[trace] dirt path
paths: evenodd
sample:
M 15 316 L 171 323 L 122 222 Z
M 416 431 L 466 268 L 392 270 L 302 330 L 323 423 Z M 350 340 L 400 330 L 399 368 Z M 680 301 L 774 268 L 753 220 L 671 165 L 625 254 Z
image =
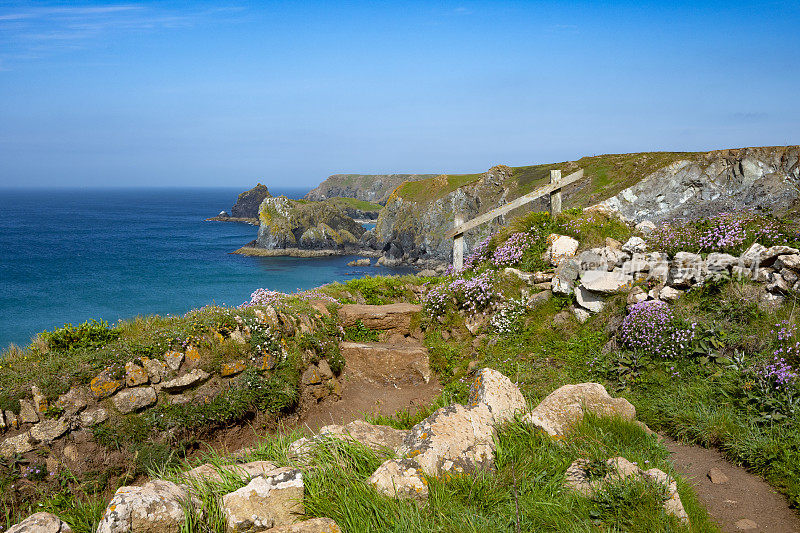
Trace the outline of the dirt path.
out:
M 745 531 L 764 533 L 800 533 L 800 516 L 790 508 L 786 499 L 762 479 L 748 472 L 744 468 L 730 464 L 718 450 L 682 444 L 664 436 L 664 443 L 671 454 L 671 460 L 677 471 L 685 475 L 692 483 L 699 497 L 713 518 L 725 533 Z M 713 468 L 718 469 L 728 479 L 721 483 L 712 483 L 709 477 L 709 471 Z M 744 523 L 747 519 L 752 523 Z

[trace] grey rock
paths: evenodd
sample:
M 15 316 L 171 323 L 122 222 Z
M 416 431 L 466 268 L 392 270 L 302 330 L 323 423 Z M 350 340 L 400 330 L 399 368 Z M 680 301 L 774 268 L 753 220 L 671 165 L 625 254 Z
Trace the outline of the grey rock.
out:
M 572 307 L 571 309 L 573 314 L 577 320 L 581 323 L 585 322 L 592 316 L 587 310 L 580 307 Z
M 747 209 L 755 209 L 765 212 L 782 212 L 788 210 L 800 194 L 795 184 L 798 178 L 798 160 L 800 156 L 800 147 L 791 146 L 787 147 L 769 147 L 714 151 L 679 160 L 657 170 L 615 196 L 599 204 L 601 208 L 619 213 L 623 218 L 638 222 L 646 220 L 658 222 L 678 217 L 691 218 L 723 212 L 735 212 Z
M 143 365 L 148 374 L 149 378 L 152 383 L 160 383 L 168 373 L 167 364 L 164 362 L 156 359 L 146 358 L 142 358 Z M 177 366 L 180 367 L 180 361 Z
M 735 524 L 736 529 L 740 531 L 752 531 L 758 529 L 757 523 L 750 519 L 739 519 Z
M 646 252 L 647 248 L 645 240 L 638 236 L 634 236 L 630 238 L 622 245 L 621 250 L 630 254 L 642 253 Z
M 107 420 L 109 416 L 107 410 L 102 407 L 98 407 L 82 412 L 79 417 L 80 425 L 84 427 L 92 427 L 101 423 Z
M 789 286 L 782 276 L 778 273 L 773 272 L 770 276 L 769 281 L 766 286 L 766 290 L 770 292 L 775 293 L 785 294 L 789 292 Z
M 664 286 L 659 292 L 658 298 L 666 302 L 670 303 L 674 302 L 679 299 L 683 292 L 670 286 Z
M 179 371 L 180 367 L 183 362 L 185 357 L 183 353 L 175 351 L 171 351 L 164 354 L 164 359 L 166 364 L 170 369 L 174 371 Z
M 169 393 L 178 392 L 196 386 L 208 379 L 211 375 L 200 369 L 194 369 L 188 373 L 168 381 L 161 383 L 161 388 Z
M 620 272 L 608 272 L 597 270 L 591 270 L 581 273 L 581 285 L 588 290 L 604 294 L 615 294 L 623 291 L 631 287 L 633 283 L 633 278 L 628 274 Z
M 32 515 L 21 522 L 9 528 L 6 533 L 71 533 L 71 528 L 57 516 L 46 512 L 40 512 Z
M 583 308 L 593 313 L 599 313 L 605 306 L 605 298 L 600 295 L 591 292 L 581 285 L 576 288 L 576 299 L 578 304 Z
M 33 426 L 30 431 L 30 436 L 38 442 L 49 443 L 62 436 L 69 431 L 69 424 L 63 419 L 49 419 Z
M 715 277 L 726 276 L 730 274 L 731 268 L 739 263 L 739 259 L 729 254 L 719 253 L 710 253 L 706 259 L 706 268 L 710 277 Z
M 302 472 L 296 469 L 284 468 L 269 475 L 255 477 L 245 486 L 222 497 L 222 511 L 226 524 L 226 530 L 231 533 L 247 533 L 265 531 L 275 527 L 289 525 L 295 522 L 298 516 L 304 513 L 303 497 L 304 489 Z
M 36 423 L 40 420 L 40 416 L 33 403 L 29 400 L 24 399 L 20 401 L 20 409 L 19 418 L 22 423 Z
M 560 262 L 551 281 L 551 287 L 554 294 L 563 294 L 568 295 L 573 293 L 575 281 L 577 280 L 581 269 L 581 263 L 574 258 L 569 258 Z
M 146 408 L 153 405 L 157 402 L 156 390 L 152 387 L 138 387 L 135 388 L 123 390 L 112 398 L 114 405 L 121 413 L 126 414 Z
M 675 287 L 686 288 L 701 282 L 705 279 L 705 265 L 700 255 L 687 252 L 678 252 L 674 256 L 669 273 L 669 283 Z

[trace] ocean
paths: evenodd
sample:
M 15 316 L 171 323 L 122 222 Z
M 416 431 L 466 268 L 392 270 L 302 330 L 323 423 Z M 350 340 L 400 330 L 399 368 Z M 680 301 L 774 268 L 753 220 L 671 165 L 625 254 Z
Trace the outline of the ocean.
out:
M 180 314 L 211 303 L 238 305 L 248 300 L 251 293 L 259 287 L 286 292 L 309 289 L 330 282 L 370 275 L 409 272 L 381 267 L 347 267 L 353 256 L 318 258 L 271 258 L 236 256 L 229 253 L 255 238 L 258 228 L 246 224 L 203 221 L 224 209 L 229 211 L 241 191 L 237 189 L 133 189 L 129 190 L 0 190 L 0 350 L 10 343 L 26 345 L 37 332 L 93 319 L 112 322 L 142 314 Z M 300 198 L 306 190 L 274 190 L 274 194 Z

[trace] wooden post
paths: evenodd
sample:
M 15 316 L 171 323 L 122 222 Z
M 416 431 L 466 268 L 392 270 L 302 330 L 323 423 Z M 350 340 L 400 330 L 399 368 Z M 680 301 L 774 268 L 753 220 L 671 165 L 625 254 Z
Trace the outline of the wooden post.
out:
M 552 217 L 554 217 L 561 213 L 562 204 L 561 193 L 561 188 L 556 188 L 550 195 L 550 212 Z M 550 170 L 550 184 L 557 184 L 561 182 L 561 170 Z
M 462 232 L 454 236 L 453 245 L 453 267 L 455 271 L 459 271 L 463 269 L 464 245 L 464 236 Z M 455 214 L 454 223 L 454 227 L 458 227 L 464 223 L 463 215 L 459 214 Z

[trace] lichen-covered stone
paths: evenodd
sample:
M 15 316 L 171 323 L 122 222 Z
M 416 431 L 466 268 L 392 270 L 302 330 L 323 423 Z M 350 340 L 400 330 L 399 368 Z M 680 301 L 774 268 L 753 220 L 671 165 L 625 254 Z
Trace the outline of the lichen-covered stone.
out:
M 513 419 L 515 415 L 522 413 L 527 409 L 527 404 L 520 390 L 510 379 L 494 369 L 484 368 L 478 372 L 472 383 L 468 405 L 474 407 L 483 404 L 488 407 L 493 419 L 493 424 L 501 424 Z
M 40 416 L 42 416 L 48 411 L 49 403 L 47 399 L 37 386 L 34 384 L 31 388 L 33 399 L 33 404 L 35 409 Z
M 47 419 L 33 426 L 30 431 L 30 435 L 36 442 L 49 443 L 62 436 L 69 431 L 69 424 L 63 419 Z
M 385 462 L 367 479 L 366 483 L 374 488 L 380 493 L 388 497 L 404 499 L 426 499 L 428 495 L 428 484 L 420 467 L 415 461 L 408 459 L 393 459 Z
M 633 278 L 628 274 L 616 271 L 612 272 L 597 270 L 589 270 L 582 273 L 580 280 L 583 287 L 587 290 L 603 294 L 616 294 L 630 288 L 633 283 Z
M 109 416 L 108 411 L 101 406 L 81 412 L 79 417 L 80 425 L 84 427 L 92 427 L 101 423 L 107 420 Z
M 28 431 L 5 439 L 0 444 L 0 457 L 10 457 L 17 454 L 23 454 L 31 451 L 35 448 L 35 444 Z
M 64 416 L 71 417 L 83 411 L 88 405 L 88 401 L 87 394 L 83 388 L 77 387 L 73 387 L 66 393 L 62 395 L 56 400 L 55 405 L 56 408 L 63 410 Z
M 237 360 L 229 363 L 225 363 L 221 366 L 220 375 L 223 377 L 228 377 L 236 375 L 240 373 L 245 370 L 246 364 L 244 360 Z
M 186 348 L 185 355 L 185 360 L 186 364 L 191 365 L 195 365 L 199 363 L 201 358 L 200 352 L 197 347 L 191 345 Z
M 125 364 L 125 382 L 128 387 L 135 387 L 149 383 L 149 376 L 147 371 L 141 366 L 131 361 Z
M 90 389 L 96 400 L 101 400 L 110 397 L 123 387 L 122 381 L 116 377 L 111 369 L 107 369 L 90 381 Z
M 170 351 L 165 353 L 163 357 L 166 364 L 170 370 L 175 371 L 179 370 L 183 362 L 185 357 L 183 353 L 175 351 Z
M 168 370 L 168 365 L 164 362 L 159 360 L 143 357 L 142 362 L 143 366 L 146 370 L 150 381 L 155 384 L 159 383 L 166 377 Z M 180 367 L 180 360 L 178 363 L 178 367 Z
M 186 489 L 168 481 L 160 480 L 153 480 L 141 486 L 127 486 L 119 488 L 105 510 L 96 533 L 127 533 L 131 532 L 164 533 L 175 533 L 180 531 L 185 519 L 184 507 L 199 506 L 199 502 L 193 499 Z
M 293 524 L 304 511 L 303 499 L 304 489 L 302 472 L 297 469 L 283 468 L 269 475 L 255 477 L 244 487 L 222 497 L 222 510 L 226 524 L 226 530 L 231 533 L 247 533 L 265 531 L 273 527 Z
M 24 399 L 20 401 L 20 410 L 19 417 L 22 423 L 36 423 L 40 420 L 40 416 L 33 403 L 28 400 Z
M 136 387 L 138 388 L 127 389 L 119 393 L 112 398 L 114 405 L 121 413 L 125 414 L 140 410 L 154 405 L 157 401 L 157 395 L 154 387 Z
M 6 533 L 71 533 L 71 528 L 58 517 L 50 513 L 44 512 L 40 512 L 32 515 L 21 522 L 9 528 Z

